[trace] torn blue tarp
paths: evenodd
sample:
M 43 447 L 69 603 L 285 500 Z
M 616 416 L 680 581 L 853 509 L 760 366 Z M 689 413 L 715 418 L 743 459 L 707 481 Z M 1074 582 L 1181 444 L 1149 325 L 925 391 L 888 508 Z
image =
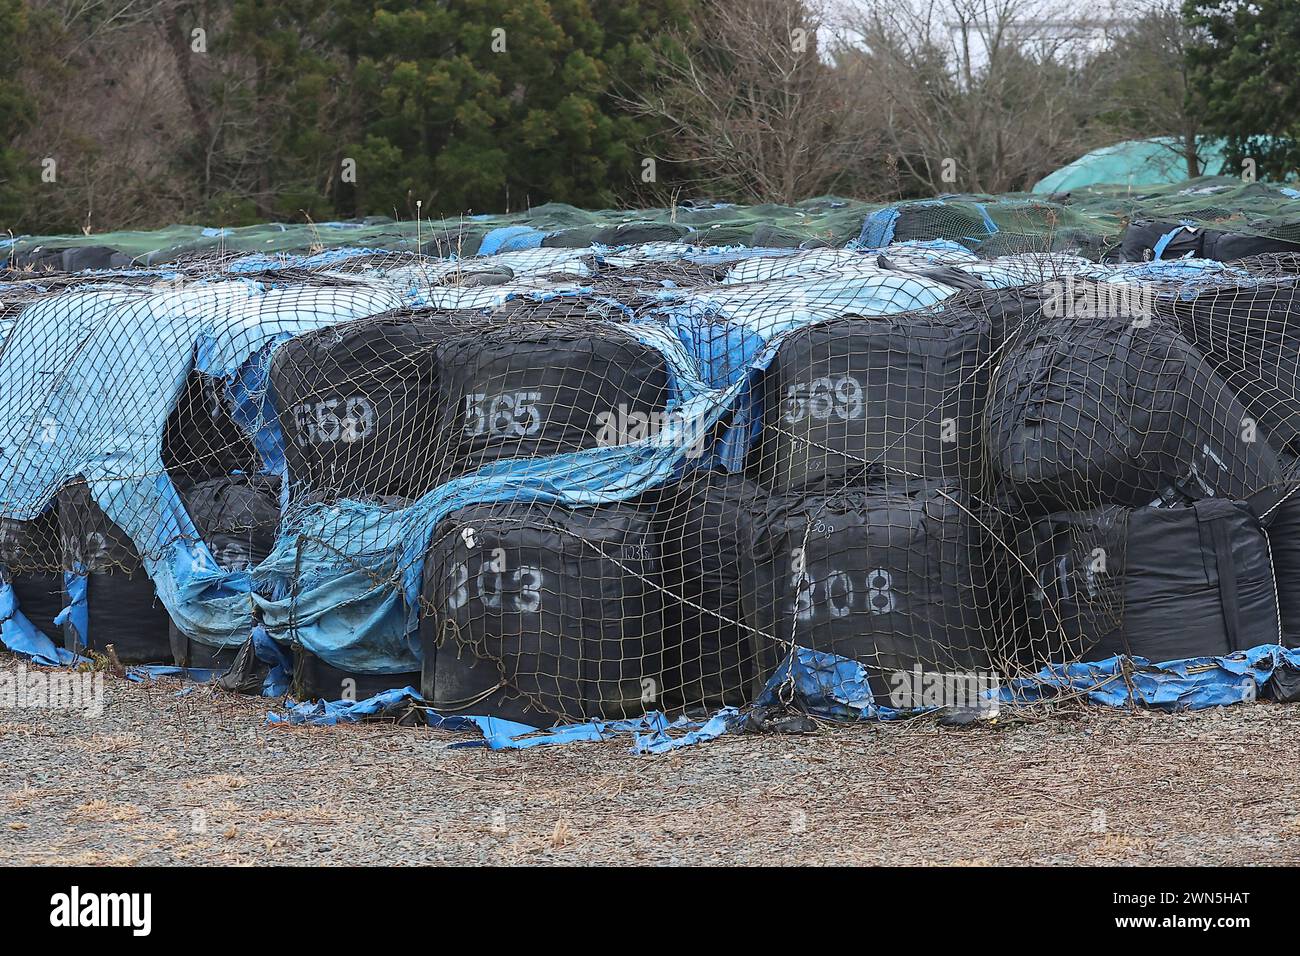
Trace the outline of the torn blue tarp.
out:
M 210 668 L 189 668 L 171 665 L 134 665 L 127 669 L 127 678 L 133 680 L 150 680 L 162 677 L 178 677 L 198 684 L 209 683 L 221 676 L 221 670 Z
M 512 252 L 540 247 L 546 233 L 528 226 L 514 225 L 500 227 L 490 231 L 483 236 L 477 252 L 478 256 L 486 256 L 504 252 Z
M 18 606 L 14 590 L 9 582 L 0 575 L 0 639 L 6 649 L 38 664 L 48 666 L 69 666 L 77 660 L 76 655 L 58 646 L 25 617 Z
M 631 751 L 635 753 L 657 754 L 714 739 L 729 731 L 731 721 L 740 713 L 733 708 L 725 708 L 706 721 L 681 716 L 671 720 L 658 710 L 636 718 L 557 726 L 546 730 L 500 721 L 478 724 L 484 718 L 471 718 L 483 732 L 483 740 L 452 746 L 485 746 L 493 750 L 518 749 L 581 742 L 598 742 L 628 736 L 632 738 Z
M 829 653 L 795 646 L 774 671 L 755 701 L 757 707 L 787 706 L 814 716 L 834 720 L 896 719 L 907 712 L 876 703 L 868 682 L 866 670 L 860 662 Z
M 897 206 L 889 206 L 869 214 L 865 219 L 858 239 L 850 245 L 856 248 L 874 249 L 886 246 L 893 242 L 894 231 L 900 214 Z
M 35 518 L 64 483 L 84 475 L 94 500 L 135 545 L 164 605 L 183 633 L 214 647 L 241 644 L 251 631 L 250 578 L 246 572 L 224 573 L 201 540 L 160 460 L 163 426 L 197 360 L 204 372 L 248 389 L 265 388 L 247 368 L 250 357 L 270 357 L 267 348 L 291 335 L 401 306 L 400 296 L 382 287 L 270 289 L 249 280 L 197 284 L 188 288 L 79 289 L 34 302 L 20 314 L 6 342 L 2 368 L 7 385 L 0 397 L 0 515 L 21 520 Z
M 262 695 L 268 697 L 281 697 L 288 693 L 291 685 L 293 666 L 291 655 L 286 647 L 272 640 L 264 627 L 259 624 L 253 628 L 251 636 L 255 656 L 263 663 L 270 665 L 261 689 Z
M 268 712 L 267 719 L 269 723 L 308 724 L 318 726 L 329 726 L 341 723 L 352 723 L 382 715 L 413 701 L 418 703 L 422 699 L 416 690 L 408 686 L 389 690 L 360 701 L 339 700 L 330 702 L 320 701 L 297 704 L 289 707 L 286 714 L 282 715 L 275 712 Z
M 53 623 L 66 629 L 70 627 L 76 638 L 77 646 L 83 648 L 88 644 L 89 624 L 89 610 L 87 600 L 88 580 L 83 568 L 79 565 L 74 569 L 63 572 L 64 594 L 67 604 L 55 618 Z
M 1190 223 L 1184 223 L 1163 234 L 1155 244 L 1152 250 L 1153 260 L 1162 260 L 1164 251 L 1172 241 L 1182 232 L 1195 233 L 1198 229 Z M 1190 250 L 1180 258 L 1184 259 L 1193 257 L 1193 252 Z
M 1169 710 L 1192 710 L 1252 701 L 1278 668 L 1288 667 L 1300 672 L 1300 652 L 1275 645 L 1263 645 L 1231 655 L 1157 663 L 1119 655 L 1099 662 L 1047 666 L 1032 677 L 1014 679 L 987 693 L 1006 704 L 1031 702 L 1079 692 L 1095 703 L 1118 707 L 1134 705 Z M 857 661 L 798 647 L 776 670 L 755 703 L 759 706 L 791 705 L 798 710 L 827 719 L 894 719 L 915 714 L 918 710 L 902 710 L 875 702 L 864 669 Z
M 1002 689 L 1003 699 L 1010 702 L 1039 700 L 1070 693 L 1083 693 L 1091 702 L 1113 706 L 1140 706 L 1168 710 L 1194 710 L 1255 700 L 1264 684 L 1282 667 L 1300 672 L 1300 652 L 1277 645 L 1263 645 L 1222 657 L 1201 657 L 1155 664 L 1143 658 L 1113 657 L 1100 662 L 1048 666 L 1031 678 L 1014 680 Z
M 665 714 L 655 711 L 638 718 L 559 725 L 546 730 L 525 724 L 487 716 L 439 714 L 424 706 L 423 698 L 413 687 L 391 689 L 362 701 L 309 702 L 290 705 L 283 714 L 272 711 L 266 716 L 269 723 L 322 726 L 356 722 L 385 715 L 400 715 L 413 705 L 419 707 L 427 724 L 432 727 L 452 731 L 477 731 L 483 739 L 456 743 L 453 747 L 480 746 L 495 750 L 520 749 L 569 743 L 602 741 L 624 736 L 632 737 L 632 751 L 638 753 L 661 753 L 721 736 L 740 713 L 733 708 L 725 708 L 706 721 L 682 717 L 670 720 Z

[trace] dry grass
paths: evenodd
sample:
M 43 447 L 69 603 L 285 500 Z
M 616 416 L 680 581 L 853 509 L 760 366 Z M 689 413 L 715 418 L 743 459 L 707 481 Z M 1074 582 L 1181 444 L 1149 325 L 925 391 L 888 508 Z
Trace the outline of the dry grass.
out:
M 604 863 L 1211 864 L 1300 863 L 1300 786 L 1294 766 L 1300 707 L 1264 704 L 1176 716 L 1085 708 L 998 730 L 952 730 L 921 720 L 901 726 L 832 727 L 808 736 L 734 736 L 662 757 L 633 757 L 626 740 L 499 753 L 447 747 L 464 736 L 387 725 L 298 728 L 266 725 L 268 702 L 199 690 L 178 698 L 175 682 L 140 685 L 109 679 L 104 717 L 14 710 L 0 724 L 0 861 L 12 863 L 255 865 L 306 863 Z

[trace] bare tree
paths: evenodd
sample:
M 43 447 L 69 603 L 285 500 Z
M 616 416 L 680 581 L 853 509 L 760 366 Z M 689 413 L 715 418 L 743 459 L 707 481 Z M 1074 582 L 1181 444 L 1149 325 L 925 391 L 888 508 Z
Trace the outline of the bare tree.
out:
M 1085 123 L 1090 113 L 1088 54 L 1069 31 L 1058 30 L 1053 8 L 1038 0 L 869 0 L 848 18 L 863 46 L 851 66 L 883 117 L 887 139 L 900 168 L 917 182 L 937 191 L 1001 192 L 1024 188 L 1045 173 L 1078 155 L 1089 144 Z
M 31 61 L 20 74 L 41 120 L 20 137 L 19 147 L 29 156 L 47 158 L 56 164 L 57 180 L 33 188 L 28 201 L 39 210 L 41 220 L 62 231 L 77 228 L 89 231 L 107 222 L 123 227 L 175 220 L 191 196 L 190 182 L 175 167 L 173 156 L 189 136 L 184 113 L 174 108 L 180 98 L 171 57 L 150 26 L 158 5 L 148 0 L 31 0 L 37 26 L 30 40 Z
M 672 32 L 657 58 L 655 87 L 625 97 L 625 104 L 664 127 L 662 159 L 686 167 L 697 180 L 722 194 L 746 200 L 789 202 L 834 190 L 855 175 L 876 144 L 870 116 L 818 40 L 825 18 L 817 0 L 726 0 L 698 5 L 687 30 Z
M 1109 46 L 1099 59 L 1099 82 L 1094 95 L 1107 107 L 1099 125 L 1122 138 L 1162 137 L 1184 163 L 1188 178 L 1201 175 L 1205 167 L 1202 157 L 1205 104 L 1193 83 L 1186 53 L 1193 40 L 1191 30 L 1183 18 L 1180 0 L 1155 0 L 1130 19 L 1115 22 L 1108 34 Z

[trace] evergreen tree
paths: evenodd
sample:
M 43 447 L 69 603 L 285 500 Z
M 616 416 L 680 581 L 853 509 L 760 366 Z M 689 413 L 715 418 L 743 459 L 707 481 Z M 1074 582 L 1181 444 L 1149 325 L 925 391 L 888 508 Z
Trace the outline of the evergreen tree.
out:
M 1300 72 L 1300 21 L 1295 0 L 1257 0 L 1249 5 L 1231 0 L 1188 0 L 1183 10 L 1198 39 L 1189 51 L 1189 60 L 1197 71 L 1196 84 L 1207 105 L 1207 128 L 1227 138 L 1229 155 L 1235 167 L 1246 157 L 1254 158 L 1258 175 L 1281 179 L 1300 168 L 1300 85 L 1295 81 Z
M 375 0 L 368 29 L 362 30 L 354 76 L 354 101 L 361 113 L 351 150 L 358 163 L 356 209 L 412 217 L 419 199 L 427 216 L 493 211 L 556 200 L 589 207 L 607 205 L 641 187 L 641 143 L 653 127 L 619 108 L 617 96 L 641 84 L 652 61 L 650 50 L 662 28 L 683 15 L 686 0 L 456 0 L 436 5 L 425 0 Z

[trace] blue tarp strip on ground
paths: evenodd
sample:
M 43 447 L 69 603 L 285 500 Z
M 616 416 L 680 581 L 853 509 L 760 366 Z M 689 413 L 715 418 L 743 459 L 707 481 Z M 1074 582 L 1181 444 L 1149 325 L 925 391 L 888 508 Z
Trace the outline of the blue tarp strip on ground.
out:
M 994 716 L 997 703 L 1031 702 L 1076 693 L 1095 703 L 1114 707 L 1141 706 L 1167 710 L 1195 710 L 1256 700 L 1259 690 L 1280 667 L 1300 671 L 1300 652 L 1277 645 L 1264 645 L 1223 657 L 1199 658 L 1154 664 L 1141 658 L 1115 657 L 1099 662 L 1049 666 L 1033 677 L 1017 679 L 991 692 L 987 712 Z M 513 749 L 632 736 L 634 753 L 661 753 L 715 738 L 739 728 L 739 711 L 724 707 L 707 720 L 669 719 L 657 711 L 636 719 L 563 725 L 546 730 L 493 718 L 470 716 L 447 717 L 423 708 L 431 725 L 451 730 L 477 730 L 484 739 L 473 744 L 494 749 Z M 869 687 L 866 670 L 859 662 L 798 646 L 775 671 L 754 703 L 758 709 L 784 705 L 819 718 L 836 721 L 893 720 L 914 716 L 926 709 L 903 710 L 877 703 Z M 326 725 L 361 720 L 405 703 L 423 704 L 418 692 L 410 687 L 383 693 L 363 702 L 317 702 L 292 705 L 285 714 L 268 715 L 273 722 Z

